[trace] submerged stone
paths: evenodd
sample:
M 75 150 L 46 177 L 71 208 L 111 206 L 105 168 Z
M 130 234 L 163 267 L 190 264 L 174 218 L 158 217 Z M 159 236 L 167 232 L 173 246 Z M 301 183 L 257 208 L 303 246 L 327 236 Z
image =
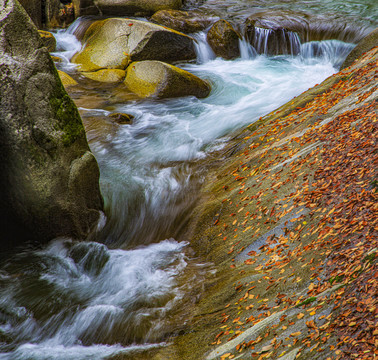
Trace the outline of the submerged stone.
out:
M 191 95 L 199 98 L 203 98 L 209 95 L 211 88 L 207 82 L 192 74 L 175 66 L 158 61 L 142 61 L 133 63 L 128 67 L 125 83 L 130 90 L 139 96 L 144 98 L 146 97 L 167 98 L 187 96 Z
M 109 115 L 109 117 L 117 123 L 122 125 L 125 124 L 132 124 L 134 117 L 133 115 L 122 113 L 114 113 Z

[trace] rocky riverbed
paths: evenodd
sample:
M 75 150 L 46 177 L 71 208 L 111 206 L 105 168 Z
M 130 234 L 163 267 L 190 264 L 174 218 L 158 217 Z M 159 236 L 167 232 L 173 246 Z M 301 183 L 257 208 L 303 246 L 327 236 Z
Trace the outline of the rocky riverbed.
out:
M 21 2 L 40 29 L 40 38 L 16 0 L 1 3 L 2 49 L 2 112 L 7 111 L 0 135 L 12 134 L 3 153 L 2 189 L 8 189 L 1 209 L 14 228 L 6 227 L 6 245 L 24 244 L 21 248 L 2 253 L 0 280 L 0 359 L 270 359 L 372 359 L 377 346 L 376 315 L 376 116 L 377 40 L 376 22 L 374 2 L 332 1 L 277 2 L 209 1 L 202 3 L 174 1 L 48 1 Z M 100 197 L 97 165 L 84 137 L 79 112 L 82 118 L 88 142 L 100 168 Z M 34 145 L 30 160 L 27 151 L 16 152 L 28 143 Z M 58 75 L 80 112 L 63 90 Z M 22 99 L 15 108 L 14 98 Z

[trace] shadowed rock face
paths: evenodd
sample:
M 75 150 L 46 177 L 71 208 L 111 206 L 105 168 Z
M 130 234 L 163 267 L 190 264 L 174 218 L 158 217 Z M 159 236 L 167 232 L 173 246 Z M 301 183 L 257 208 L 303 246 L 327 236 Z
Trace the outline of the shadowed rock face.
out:
M 52 61 L 36 29 L 19 3 L 14 0 L 0 2 L 0 192 L 1 245 L 3 250 L 28 240 L 44 242 L 58 236 L 66 236 L 83 239 L 91 232 L 98 222 L 103 203 L 99 188 L 99 171 L 97 163 L 88 146 L 83 126 L 76 107 L 65 91 Z

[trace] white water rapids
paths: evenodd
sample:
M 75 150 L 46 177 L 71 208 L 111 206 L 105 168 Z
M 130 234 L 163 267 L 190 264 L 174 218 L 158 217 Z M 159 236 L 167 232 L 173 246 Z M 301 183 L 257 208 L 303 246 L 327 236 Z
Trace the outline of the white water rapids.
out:
M 201 100 L 194 97 L 164 100 L 146 100 L 112 101 L 111 93 L 100 89 L 96 96 L 107 99 L 106 107 L 80 106 L 84 119 L 90 119 L 116 112 L 125 112 L 135 116 L 133 124 L 112 126 L 112 131 L 106 132 L 107 128 L 85 120 L 91 148 L 99 162 L 101 173 L 101 188 L 105 201 L 108 222 L 97 238 L 108 246 L 93 242 L 75 243 L 60 238 L 42 250 L 24 250 L 5 263 L 0 272 L 0 359 L 19 360 L 108 359 L 117 354 L 132 355 L 153 347 L 163 346 L 165 337 L 170 331 L 165 322 L 166 315 L 182 304 L 190 286 L 179 286 L 179 278 L 185 276 L 189 264 L 198 270 L 203 268 L 185 253 L 186 243 L 176 241 L 195 201 L 197 187 L 201 180 L 201 174 L 194 172 L 192 164 L 223 146 L 231 132 L 254 121 L 333 74 L 353 46 L 336 40 L 302 44 L 300 54 L 271 57 L 260 55 L 245 41 L 240 42 L 242 57 L 229 62 L 215 57 L 206 44 L 204 34 L 197 34 L 198 63 L 186 63 L 179 66 L 212 83 L 212 91 L 209 97 Z M 68 71 L 74 71 L 74 66 L 68 62 L 74 52 L 79 50 L 81 44 L 72 36 L 72 29 L 56 35 L 60 51 L 56 54 L 67 61 L 61 66 Z M 191 276 L 192 283 L 201 280 Z

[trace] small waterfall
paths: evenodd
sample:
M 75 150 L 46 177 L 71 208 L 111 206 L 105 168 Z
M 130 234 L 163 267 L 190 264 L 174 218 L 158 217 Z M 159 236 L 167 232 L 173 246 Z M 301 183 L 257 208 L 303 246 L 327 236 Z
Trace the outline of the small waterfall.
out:
M 62 29 L 53 34 L 56 40 L 57 44 L 57 51 L 53 55 L 59 56 L 64 62 L 66 67 L 69 68 L 73 65 L 69 63 L 71 59 L 75 53 L 81 50 L 82 45 L 81 41 L 83 38 L 85 33 L 89 26 L 93 23 L 94 19 L 90 17 L 80 17 L 66 29 Z
M 68 33 L 74 35 L 80 42 L 84 37 L 84 35 L 86 31 L 89 27 L 96 19 L 95 17 L 89 16 L 84 16 L 79 18 L 76 21 L 70 25 L 66 31 Z
M 319 62 L 319 58 L 323 61 L 332 63 L 335 68 L 339 68 L 346 57 L 355 45 L 336 40 L 327 40 L 325 41 L 316 41 L 308 42 L 301 44 L 300 51 L 300 57 L 304 62 L 309 63 Z
M 300 45 L 301 43 L 298 35 L 294 32 L 288 31 L 284 29 L 277 29 L 277 30 L 261 28 L 253 26 L 254 27 L 247 27 L 245 31 L 246 37 L 251 45 L 254 47 L 258 54 L 273 55 L 298 55 L 300 51 Z
M 244 39 L 239 39 L 239 45 L 240 55 L 241 59 L 246 60 L 253 59 L 258 55 L 256 50 L 255 49 L 247 40 L 243 38 Z
M 206 38 L 206 33 L 204 32 L 200 32 L 192 35 L 195 39 L 195 49 L 197 56 L 197 64 L 203 64 L 207 62 L 216 58 L 216 56 L 209 45 Z

